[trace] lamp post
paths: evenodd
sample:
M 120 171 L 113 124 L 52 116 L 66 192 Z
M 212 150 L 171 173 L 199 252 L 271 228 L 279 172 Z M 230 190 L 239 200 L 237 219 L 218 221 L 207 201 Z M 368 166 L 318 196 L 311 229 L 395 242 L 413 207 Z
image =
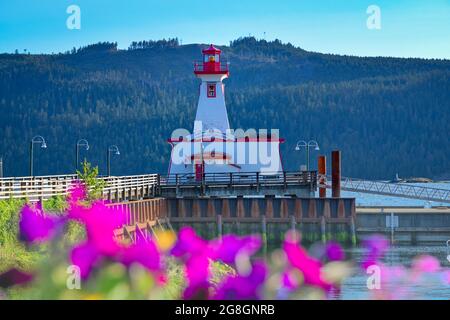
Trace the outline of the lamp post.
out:
M 79 164 L 79 149 L 80 147 L 84 147 L 86 151 L 89 150 L 89 145 L 87 140 L 85 139 L 79 139 L 76 144 L 76 164 L 75 168 L 77 172 Z
M 107 173 L 109 177 L 111 175 L 110 171 L 110 164 L 111 152 L 113 152 L 117 155 L 121 155 L 120 154 L 118 147 L 116 145 L 112 145 L 108 147 L 107 154 Z
M 34 136 L 30 142 L 30 159 L 29 172 L 30 176 L 33 176 L 33 158 L 34 144 L 40 144 L 41 146 L 41 148 L 47 148 L 47 146 L 45 140 L 42 136 L 38 135 L 36 136 Z
M 294 150 L 299 151 L 302 147 L 306 148 L 306 153 L 307 167 L 307 171 L 311 170 L 310 169 L 310 148 L 314 147 L 315 150 L 318 151 L 320 150 L 318 143 L 314 140 L 309 140 L 311 141 L 307 142 L 305 140 L 301 140 L 297 142 L 297 144 Z

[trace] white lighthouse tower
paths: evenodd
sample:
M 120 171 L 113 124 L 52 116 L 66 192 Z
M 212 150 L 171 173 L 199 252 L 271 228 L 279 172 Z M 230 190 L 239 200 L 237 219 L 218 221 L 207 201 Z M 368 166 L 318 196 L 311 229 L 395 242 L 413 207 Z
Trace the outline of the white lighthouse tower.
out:
M 271 174 L 278 173 L 283 170 L 280 157 L 279 146 L 284 140 L 273 134 L 259 134 L 254 130 L 231 130 L 229 124 L 225 101 L 224 85 L 222 81 L 229 77 L 229 64 L 221 60 L 221 50 L 211 45 L 206 49 L 202 50 L 203 60 L 194 64 L 194 73 L 201 81 L 199 91 L 199 97 L 193 133 L 186 132 L 181 129 L 174 132 L 168 141 L 172 146 L 171 159 L 168 172 L 170 178 L 177 174 L 177 181 L 193 179 L 200 181 L 204 179 L 208 180 L 208 174 L 220 173 L 257 172 L 264 174 Z
M 228 63 L 221 63 L 221 50 L 215 47 L 211 44 L 209 48 L 202 50 L 203 56 L 203 61 L 199 63 L 194 63 L 194 72 L 197 77 L 201 79 L 199 94 L 199 99 L 195 121 L 194 132 L 201 130 L 198 125 L 202 124 L 202 130 L 206 132 L 214 130 L 220 132 L 225 133 L 230 129 L 225 102 L 224 89 L 223 80 L 229 77 Z

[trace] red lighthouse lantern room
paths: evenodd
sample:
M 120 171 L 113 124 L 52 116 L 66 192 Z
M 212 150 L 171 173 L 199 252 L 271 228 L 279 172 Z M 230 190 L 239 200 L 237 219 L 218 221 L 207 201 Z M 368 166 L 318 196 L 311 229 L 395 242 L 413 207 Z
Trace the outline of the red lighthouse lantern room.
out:
M 221 53 L 221 50 L 215 47 L 211 44 L 207 49 L 202 50 L 203 58 L 203 62 L 199 63 L 195 63 L 194 70 L 194 74 L 224 74 L 228 75 L 228 64 L 222 62 L 220 57 Z

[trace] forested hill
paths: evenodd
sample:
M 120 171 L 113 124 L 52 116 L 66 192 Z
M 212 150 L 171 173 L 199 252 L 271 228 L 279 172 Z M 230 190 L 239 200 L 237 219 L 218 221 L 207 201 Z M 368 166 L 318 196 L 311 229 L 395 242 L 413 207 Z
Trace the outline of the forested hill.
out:
M 322 153 L 328 154 L 333 149 L 341 149 L 343 154 L 343 175 L 371 178 L 393 178 L 397 172 L 402 176 L 422 176 L 434 178 L 450 178 L 450 60 L 350 57 L 309 52 L 288 44 L 245 38 L 236 40 L 221 48 L 223 57 L 230 62 L 230 77 L 226 82 L 226 98 L 231 127 L 236 128 L 278 128 L 286 141 L 282 147 L 285 169 L 296 169 L 305 160 L 305 153 L 293 151 L 298 139 L 318 140 Z M 166 173 L 171 146 L 166 141 L 176 127 L 192 130 L 197 101 L 198 81 L 193 74 L 193 61 L 201 59 L 201 50 L 205 45 L 179 45 L 177 40 L 133 42 L 128 50 L 118 50 L 116 43 L 101 43 L 56 55 L 0 54 L 0 155 L 4 161 L 4 172 L 7 176 L 28 174 L 29 140 L 38 133 L 47 139 L 48 149 L 37 148 L 35 154 L 35 174 L 60 174 L 74 171 L 75 143 L 79 137 L 89 140 L 90 150 L 80 154 L 99 166 L 102 174 L 106 169 L 106 147 L 116 143 L 122 155 L 112 157 L 112 174 Z

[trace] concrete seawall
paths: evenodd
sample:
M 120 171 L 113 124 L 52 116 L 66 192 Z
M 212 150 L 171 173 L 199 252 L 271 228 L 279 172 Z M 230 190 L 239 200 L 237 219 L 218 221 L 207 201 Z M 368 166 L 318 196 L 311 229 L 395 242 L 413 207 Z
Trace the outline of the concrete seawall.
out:
M 444 207 L 422 208 L 420 207 L 356 207 L 356 230 L 359 239 L 369 234 L 378 233 L 386 235 L 388 238 L 392 238 L 395 244 L 409 244 L 414 245 L 418 244 L 429 245 L 443 245 L 446 241 L 450 239 L 450 207 Z M 389 225 L 392 215 L 398 224 L 392 229 Z

